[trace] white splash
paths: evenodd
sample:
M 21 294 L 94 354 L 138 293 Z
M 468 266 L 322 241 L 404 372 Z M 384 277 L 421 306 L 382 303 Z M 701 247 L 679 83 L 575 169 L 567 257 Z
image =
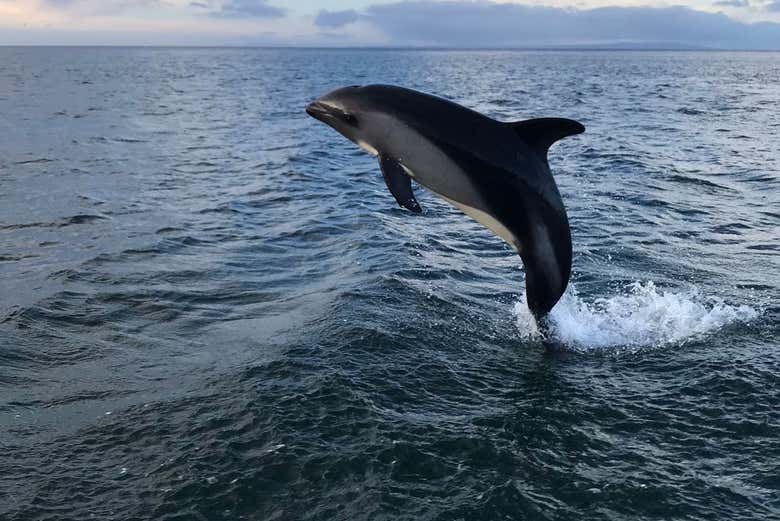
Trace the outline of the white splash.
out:
M 698 290 L 678 292 L 659 289 L 651 282 L 635 282 L 627 287 L 625 293 L 607 298 L 600 298 L 590 303 L 583 301 L 572 285 L 550 314 L 549 340 L 576 350 L 590 350 L 604 348 L 627 348 L 631 349 L 669 345 L 679 345 L 714 332 L 729 324 L 749 322 L 759 316 L 759 311 L 747 305 L 731 306 L 719 299 L 702 296 Z M 523 338 L 540 340 L 542 337 L 528 308 L 523 294 L 514 309 L 519 330 Z

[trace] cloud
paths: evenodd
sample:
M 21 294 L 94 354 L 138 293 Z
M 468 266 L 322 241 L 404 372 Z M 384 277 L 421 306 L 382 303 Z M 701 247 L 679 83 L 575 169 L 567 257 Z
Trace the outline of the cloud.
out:
M 335 11 L 321 10 L 315 18 L 314 23 L 317 27 L 334 28 L 339 28 L 362 19 L 361 16 L 357 11 L 353 10 Z
M 737 21 L 721 13 L 710 13 L 682 7 L 607 7 L 592 9 L 575 9 L 482 1 L 449 0 L 445 1 L 410 0 L 387 4 L 376 4 L 368 7 L 363 18 L 378 28 L 395 44 L 464 47 L 512 47 L 558 45 L 581 45 L 619 43 L 678 44 L 685 46 L 737 49 L 780 49 L 780 24 L 768 23 L 748 24 Z
M 166 6 L 165 0 L 104 0 L 100 2 L 85 0 L 43 0 L 41 4 L 45 7 L 49 7 L 62 10 L 67 10 L 77 8 L 80 12 L 88 14 L 116 14 L 133 9 L 147 7 L 162 7 Z
M 61 9 L 68 8 L 76 4 L 80 0 L 44 0 L 43 3 L 45 5 Z
M 219 11 L 212 13 L 216 16 L 234 18 L 278 18 L 283 17 L 287 14 L 285 9 L 273 6 L 268 4 L 268 0 L 228 0 L 222 4 Z
M 212 45 L 373 45 L 463 47 L 538 47 L 553 46 L 642 47 L 665 48 L 780 49 L 780 24 L 771 22 L 751 23 L 740 21 L 723 13 L 699 11 L 684 7 L 645 7 L 559 8 L 550 5 L 576 1 L 580 6 L 600 2 L 677 2 L 681 0 L 494 0 L 335 0 L 305 3 L 310 7 L 293 7 L 295 2 L 280 0 L 0 0 L 0 43 L 94 43 L 187 44 L 198 43 L 198 37 Z M 737 14 L 742 19 L 780 20 L 780 0 L 682 0 Z M 361 9 L 329 10 L 320 7 L 361 4 L 367 6 Z M 548 3 L 543 6 L 518 1 Z

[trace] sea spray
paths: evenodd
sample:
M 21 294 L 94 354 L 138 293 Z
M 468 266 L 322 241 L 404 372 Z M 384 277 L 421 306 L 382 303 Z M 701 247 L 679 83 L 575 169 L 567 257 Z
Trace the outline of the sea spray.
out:
M 573 284 L 549 316 L 548 340 L 575 350 L 589 350 L 607 348 L 637 348 L 670 345 L 679 345 L 712 333 L 730 324 L 751 321 L 759 315 L 759 311 L 747 305 L 728 305 L 720 298 L 706 297 L 697 290 L 676 291 L 657 288 L 653 282 L 636 282 L 626 287 L 624 293 L 587 302 L 578 295 Z M 514 310 L 520 335 L 527 339 L 541 339 L 541 335 L 522 295 Z

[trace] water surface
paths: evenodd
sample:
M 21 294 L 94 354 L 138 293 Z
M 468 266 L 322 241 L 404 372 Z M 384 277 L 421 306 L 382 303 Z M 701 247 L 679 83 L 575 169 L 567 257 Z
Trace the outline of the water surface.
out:
M 764 53 L 345 51 L 234 49 L 172 49 L 4 48 L 0 50 L 0 464 L 0 517 L 7 519 L 437 519 L 693 519 L 757 520 L 780 517 L 780 288 L 780 54 Z M 422 216 L 397 208 L 372 158 L 302 111 L 307 102 L 334 87 L 375 82 L 394 83 L 438 94 L 505 121 L 554 115 L 581 120 L 588 132 L 553 146 L 549 159 L 572 223 L 575 256 L 571 288 L 552 315 L 556 351 L 544 350 L 524 303 L 522 263 L 500 239 L 419 187 Z

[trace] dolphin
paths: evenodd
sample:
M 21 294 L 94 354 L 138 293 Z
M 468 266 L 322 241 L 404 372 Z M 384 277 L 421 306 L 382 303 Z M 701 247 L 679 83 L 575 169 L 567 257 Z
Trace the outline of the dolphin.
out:
M 401 87 L 384 85 L 342 87 L 324 95 L 307 106 L 306 113 L 330 126 L 371 154 L 377 156 L 386 185 L 400 206 L 416 213 L 423 211 L 413 194 L 411 180 L 429 189 L 495 233 L 519 253 L 524 266 L 527 304 L 539 325 L 543 327 L 547 315 L 564 293 L 570 277 L 572 257 L 571 235 L 566 211 L 548 164 L 547 153 L 550 146 L 559 139 L 584 132 L 584 126 L 577 121 L 561 118 L 544 118 L 513 122 L 501 122 L 445 99 Z

